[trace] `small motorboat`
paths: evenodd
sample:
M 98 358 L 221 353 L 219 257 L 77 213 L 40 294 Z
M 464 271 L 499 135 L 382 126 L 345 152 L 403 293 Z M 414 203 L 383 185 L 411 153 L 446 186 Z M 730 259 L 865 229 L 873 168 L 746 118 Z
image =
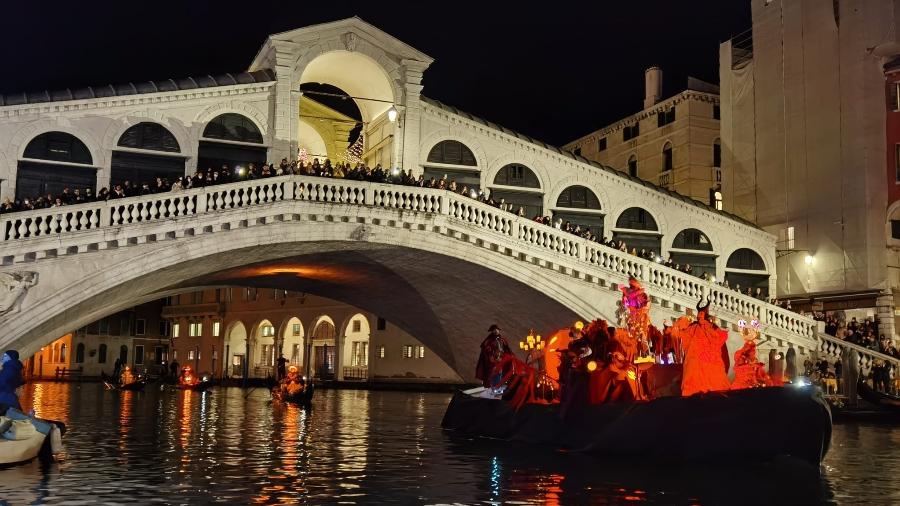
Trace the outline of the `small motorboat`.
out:
M 3 417 L 0 417 L 0 428 L 3 434 L 0 438 L 0 466 L 8 466 L 25 463 L 37 458 L 46 461 L 52 461 L 55 455 L 63 451 L 61 438 L 65 431 L 65 425 L 60 422 L 45 420 L 29 416 L 13 408 L 9 408 Z
M 577 415 L 561 419 L 559 403 L 527 403 L 516 411 L 509 403 L 482 388 L 455 393 L 442 420 L 442 427 L 463 434 L 590 453 L 617 458 L 664 461 L 725 463 L 751 461 L 766 462 L 784 457 L 806 462 L 818 468 L 830 445 L 832 422 L 830 411 L 820 390 L 816 387 L 791 385 L 784 387 L 755 388 L 698 394 L 687 397 L 662 397 L 648 401 L 625 402 L 583 406 Z
M 900 414 L 900 397 L 886 393 L 880 392 L 871 387 L 861 376 L 857 384 L 857 391 L 860 397 L 872 404 L 884 410 L 894 412 Z

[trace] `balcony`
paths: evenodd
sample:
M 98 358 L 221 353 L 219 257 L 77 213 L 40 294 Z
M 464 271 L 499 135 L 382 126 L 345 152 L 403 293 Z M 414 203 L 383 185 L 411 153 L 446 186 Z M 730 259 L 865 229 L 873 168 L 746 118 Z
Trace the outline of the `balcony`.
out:
M 343 381 L 368 381 L 368 367 L 353 366 L 355 367 L 343 367 Z
M 673 170 L 668 170 L 660 173 L 659 175 L 658 184 L 660 187 L 669 188 L 671 183 L 673 179 Z
M 224 305 L 221 303 L 204 303 L 200 304 L 183 304 L 163 307 L 162 316 L 165 319 L 172 319 L 182 317 L 191 317 L 214 316 L 220 315 L 224 310 Z

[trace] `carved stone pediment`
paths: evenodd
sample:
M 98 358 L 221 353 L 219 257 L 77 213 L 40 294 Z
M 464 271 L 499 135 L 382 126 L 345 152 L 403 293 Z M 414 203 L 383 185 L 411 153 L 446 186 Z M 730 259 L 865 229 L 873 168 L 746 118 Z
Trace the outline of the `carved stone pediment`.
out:
M 0 316 L 4 316 L 18 310 L 20 304 L 28 289 L 37 284 L 39 275 L 35 272 L 21 271 L 19 272 L 0 272 Z

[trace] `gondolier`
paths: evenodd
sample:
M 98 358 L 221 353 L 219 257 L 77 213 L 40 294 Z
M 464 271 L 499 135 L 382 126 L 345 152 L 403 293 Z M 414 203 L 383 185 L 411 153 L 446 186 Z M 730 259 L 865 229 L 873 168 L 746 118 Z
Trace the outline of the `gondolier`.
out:
M 497 324 L 492 324 L 489 329 L 489 335 L 485 338 L 481 344 L 481 353 L 476 368 L 476 378 L 482 380 L 484 387 L 488 388 L 497 383 L 502 377 L 502 371 L 495 371 L 496 366 L 500 363 L 505 355 L 513 353 L 507 341 L 501 334 L 502 330 Z

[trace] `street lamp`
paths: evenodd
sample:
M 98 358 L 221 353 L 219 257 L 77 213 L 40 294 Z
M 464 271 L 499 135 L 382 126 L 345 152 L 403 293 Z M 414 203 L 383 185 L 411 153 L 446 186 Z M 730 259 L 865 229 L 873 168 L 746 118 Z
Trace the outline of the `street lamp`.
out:
M 387 113 L 389 121 L 393 123 L 397 120 L 398 116 L 398 112 L 394 105 L 392 104 L 390 108 L 388 109 Z
M 812 255 L 807 254 L 804 259 L 806 265 L 813 265 L 815 262 L 815 257 Z

